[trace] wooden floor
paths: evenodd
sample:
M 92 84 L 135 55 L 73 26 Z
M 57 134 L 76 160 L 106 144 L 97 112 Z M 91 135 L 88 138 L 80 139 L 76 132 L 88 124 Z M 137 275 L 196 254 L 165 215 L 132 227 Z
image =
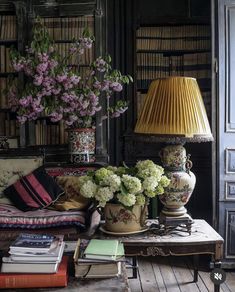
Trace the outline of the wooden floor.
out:
M 210 279 L 209 260 L 202 258 L 200 261 L 199 273 L 198 282 L 196 283 L 192 282 L 193 278 L 193 272 L 191 258 L 187 257 L 140 257 L 138 259 L 139 273 L 138 279 L 128 279 L 131 292 L 200 292 L 198 291 L 206 292 L 214 292 L 214 287 Z M 226 281 L 221 286 L 220 292 L 235 292 L 235 271 L 227 270 L 226 273 Z M 128 270 L 128 277 L 130 274 L 130 270 Z

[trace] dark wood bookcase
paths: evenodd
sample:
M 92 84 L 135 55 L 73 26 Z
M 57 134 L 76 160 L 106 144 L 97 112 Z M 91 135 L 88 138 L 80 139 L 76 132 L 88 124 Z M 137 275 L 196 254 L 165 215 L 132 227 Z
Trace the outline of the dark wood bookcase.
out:
M 91 33 L 95 36 L 95 44 L 93 49 L 88 51 L 82 56 L 80 60 L 73 59 L 69 65 L 83 76 L 89 65 L 95 57 L 106 53 L 106 38 L 105 29 L 106 1 L 102 0 L 82 1 L 37 1 L 33 0 L 27 1 L 1 1 L 0 6 L 0 57 L 1 61 L 0 74 L 0 83 L 1 87 L 0 100 L 0 136 L 13 137 L 17 136 L 19 143 L 19 149 L 8 150 L 15 152 L 44 152 L 46 162 L 65 162 L 69 161 L 66 127 L 63 122 L 55 123 L 49 122 L 47 118 L 41 118 L 33 122 L 29 122 L 22 126 L 19 126 L 16 120 L 15 114 L 10 111 L 6 98 L 2 91 L 6 86 L 6 81 L 8 76 L 12 71 L 9 58 L 9 50 L 11 45 L 17 47 L 19 51 L 23 52 L 25 47 L 31 39 L 32 33 L 32 27 L 35 17 L 40 16 L 42 19 L 57 47 L 59 53 L 65 56 L 73 39 L 79 38 L 82 34 L 84 28 L 88 28 Z M 101 127 L 100 120 L 103 113 L 101 112 L 97 114 L 96 121 L 97 126 L 96 130 L 96 154 L 97 162 L 106 162 L 108 159 L 107 134 L 108 122 L 103 122 Z M 21 78 L 23 84 L 23 76 L 19 76 L 14 73 L 15 78 Z
M 5 90 L 7 90 L 7 79 L 10 75 L 14 78 L 18 78 L 18 75 L 12 72 L 14 71 L 11 65 L 9 56 L 10 48 L 11 46 L 18 47 L 17 21 L 16 12 L 14 5 L 5 3 L 0 3 L 0 66 L 0 136 L 7 136 L 12 139 L 16 139 L 18 141 L 20 135 L 20 131 L 19 127 L 16 122 L 15 115 L 11 113 L 9 108 L 8 101 L 6 97 Z
M 163 1 L 145 0 L 147 1 L 122 1 L 118 7 L 114 0 L 109 4 L 113 12 L 109 19 L 110 25 L 107 26 L 111 33 L 116 31 L 116 39 L 109 45 L 112 49 L 122 71 L 126 71 L 134 76 L 134 81 L 132 92 L 126 92 L 129 103 L 129 109 L 124 120 L 116 125 L 111 125 L 114 129 L 111 133 L 111 147 L 115 150 L 114 163 L 121 164 L 123 160 L 128 165 L 133 165 L 136 161 L 144 159 L 151 159 L 160 164 L 159 152 L 163 145 L 162 143 L 152 143 L 139 140 L 134 133 L 134 129 L 143 98 L 146 93 L 151 80 L 160 77 L 175 75 L 182 75 L 196 77 L 201 88 L 209 119 L 210 121 L 212 117 L 211 103 L 213 99 L 211 95 L 211 76 L 212 70 L 211 47 L 211 20 L 210 1 L 203 1 L 185 0 L 173 1 L 169 0 Z M 187 143 L 186 147 L 193 160 L 193 171 L 197 178 L 197 183 L 192 197 L 187 207 L 194 218 L 203 218 L 212 222 L 212 180 L 212 151 L 211 143 Z M 156 216 L 161 208 L 151 203 L 150 210 L 150 216 Z M 126 9 L 133 12 L 127 15 Z M 120 19 L 119 24 L 115 20 Z M 163 43 L 163 48 L 159 45 Z M 114 19 L 112 23 L 111 16 Z
M 185 24 L 173 25 L 169 24 L 167 25 L 145 26 L 140 26 L 136 31 L 136 66 L 137 78 L 136 82 L 137 92 L 137 98 L 136 102 L 137 108 L 137 117 L 138 117 L 145 95 L 152 80 L 172 76 L 187 76 L 196 78 L 201 89 L 208 115 L 210 116 L 210 109 L 211 76 L 211 39 L 210 24 Z

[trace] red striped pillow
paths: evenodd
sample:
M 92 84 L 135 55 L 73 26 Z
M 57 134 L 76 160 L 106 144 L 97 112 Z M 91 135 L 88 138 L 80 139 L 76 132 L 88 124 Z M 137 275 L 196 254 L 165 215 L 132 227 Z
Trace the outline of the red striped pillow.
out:
M 62 188 L 58 185 L 52 177 L 48 175 L 43 167 L 40 167 L 35 170 L 29 174 L 23 177 L 12 185 L 5 189 L 4 193 L 14 204 L 17 208 L 23 211 L 27 211 L 31 210 L 42 209 L 47 207 L 56 201 L 64 192 Z

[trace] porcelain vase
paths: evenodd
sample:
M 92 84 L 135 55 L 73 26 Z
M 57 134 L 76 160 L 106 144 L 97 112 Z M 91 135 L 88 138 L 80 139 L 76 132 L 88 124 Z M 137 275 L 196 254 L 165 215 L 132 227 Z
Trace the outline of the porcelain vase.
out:
M 72 163 L 91 163 L 95 161 L 95 129 L 91 128 L 79 128 L 77 129 L 69 129 L 68 131 L 69 143 L 69 147 L 70 159 Z
M 147 206 L 134 205 L 132 209 L 130 210 L 125 208 L 123 205 L 119 204 L 115 204 L 107 203 L 104 209 L 105 225 L 105 229 L 112 232 L 122 233 L 129 232 L 133 232 L 142 230 L 145 226 L 146 219 L 147 215 Z
M 195 187 L 196 179 L 195 175 L 190 170 L 192 163 L 189 158 L 186 154 L 185 148 L 181 145 L 171 145 L 164 147 L 160 154 L 164 169 L 166 174 L 170 180 L 170 184 L 165 188 L 164 194 L 158 196 L 164 207 L 162 211 L 164 215 L 172 217 L 172 216 L 176 217 L 185 215 L 187 212 L 185 206 L 189 200 Z

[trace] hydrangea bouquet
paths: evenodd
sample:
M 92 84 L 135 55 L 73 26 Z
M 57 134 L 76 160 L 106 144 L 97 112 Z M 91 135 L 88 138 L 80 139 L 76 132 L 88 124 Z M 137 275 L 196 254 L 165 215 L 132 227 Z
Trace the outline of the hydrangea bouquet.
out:
M 20 123 L 24 123 L 28 120 L 35 120 L 41 116 L 46 116 L 53 122 L 57 122 L 64 118 L 67 127 L 76 128 L 91 127 L 96 113 L 102 109 L 101 97 L 109 100 L 113 93 L 122 91 L 124 83 L 128 84 L 133 79 L 128 75 L 122 75 L 120 71 L 111 69 L 111 59 L 108 55 L 105 58 L 99 57 L 90 65 L 85 76 L 80 76 L 79 72 L 79 56 L 83 54 L 85 50 L 91 49 L 94 39 L 86 29 L 81 37 L 73 42 L 66 57 L 61 56 L 57 51 L 55 43 L 51 39 L 47 30 L 42 24 L 41 20 L 37 19 L 33 28 L 33 38 L 30 47 L 26 48 L 24 56 L 16 50 L 12 50 L 10 55 L 13 67 L 18 72 L 23 72 L 25 79 L 25 85 L 23 88 L 15 84 L 11 83 L 7 90 L 8 98 L 11 108 L 17 113 L 17 117 Z M 109 117 L 118 117 L 127 110 L 127 102 L 123 100 L 119 100 L 113 107 L 107 107 L 107 114 L 104 114 L 103 118 Z M 77 58 L 78 65 L 75 69 L 68 65 L 71 63 L 71 58 Z
M 82 196 L 93 199 L 97 207 L 104 207 L 108 203 L 122 204 L 126 208 L 132 208 L 135 204 L 143 206 L 148 203 L 149 199 L 164 193 L 164 188 L 168 186 L 170 181 L 164 174 L 164 169 L 150 160 L 138 161 L 135 166 L 130 168 L 126 166 L 122 167 L 114 167 L 110 166 L 101 168 L 95 171 L 91 172 L 84 176 L 81 176 L 78 180 L 79 191 Z

